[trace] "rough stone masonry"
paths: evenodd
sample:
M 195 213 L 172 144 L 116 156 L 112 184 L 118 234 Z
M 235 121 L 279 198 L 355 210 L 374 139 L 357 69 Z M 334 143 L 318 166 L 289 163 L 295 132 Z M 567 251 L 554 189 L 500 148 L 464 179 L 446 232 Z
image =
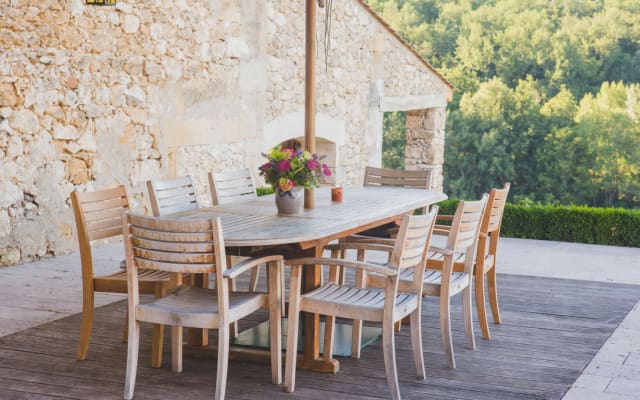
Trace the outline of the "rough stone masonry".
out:
M 153 0 L 136 2 L 119 0 L 114 8 L 85 5 L 83 0 L 7 0 L 0 2 L 0 265 L 8 265 L 76 250 L 75 229 L 69 198 L 70 191 L 96 190 L 122 184 L 126 185 L 134 211 L 147 211 L 146 179 L 193 174 L 203 204 L 209 203 L 206 186 L 206 173 L 260 165 L 260 152 L 288 138 L 304 136 L 301 116 L 304 102 L 304 2 L 297 0 Z M 361 0 L 342 0 L 334 2 L 331 42 L 326 64 L 321 36 L 317 56 L 318 150 L 328 154 L 338 182 L 359 185 L 365 165 L 380 163 L 384 111 L 412 111 L 407 168 L 432 168 L 440 175 L 444 140 L 444 109 L 453 87 L 436 71 L 409 49 Z M 324 9 L 318 11 L 318 34 L 323 35 Z M 441 177 L 436 179 L 435 188 L 441 188 Z

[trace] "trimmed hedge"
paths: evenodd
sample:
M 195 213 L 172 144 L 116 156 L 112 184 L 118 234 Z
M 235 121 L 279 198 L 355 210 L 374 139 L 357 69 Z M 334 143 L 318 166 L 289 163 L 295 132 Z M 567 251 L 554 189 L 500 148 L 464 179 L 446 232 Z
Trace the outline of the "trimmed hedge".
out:
M 508 237 L 584 243 L 619 246 L 640 247 L 640 210 L 632 210 L 616 208 L 596 208 L 581 206 L 527 206 L 507 204 L 505 210 L 501 232 L 501 236 Z M 457 205 L 457 200 L 446 200 L 438 204 L 442 214 L 453 214 Z
M 267 186 L 265 187 L 257 187 L 256 190 L 257 196 L 261 196 L 268 195 L 274 193 L 274 191 L 271 187 Z
M 516 205 L 507 203 L 501 230 L 501 236 L 506 237 L 570 242 L 633 247 L 640 247 L 640 210 L 632 210 L 616 208 L 596 208 L 581 206 L 528 206 Z M 458 200 L 454 199 L 449 199 L 438 203 L 440 209 L 439 213 L 453 215 L 457 206 Z M 259 196 L 274 193 L 270 187 L 261 187 L 256 189 Z

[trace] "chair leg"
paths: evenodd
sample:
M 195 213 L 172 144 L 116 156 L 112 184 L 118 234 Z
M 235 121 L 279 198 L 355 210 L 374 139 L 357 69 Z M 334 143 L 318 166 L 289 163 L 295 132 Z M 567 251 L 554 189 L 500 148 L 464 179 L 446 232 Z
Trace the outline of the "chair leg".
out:
M 285 368 L 285 391 L 292 393 L 295 389 L 295 377 L 297 362 L 298 328 L 300 315 L 300 267 L 293 267 L 291 270 L 292 275 L 291 280 L 287 336 L 286 357 Z
M 139 348 L 140 326 L 139 321 L 128 322 L 130 326 L 129 330 L 126 371 L 125 380 L 124 399 L 129 400 L 133 398 L 137 369 Z
M 470 349 L 474 350 L 476 349 L 473 326 L 472 301 L 471 294 L 472 286 L 471 284 L 462 291 L 462 308 L 464 324 L 464 329 L 467 340 L 467 344 Z
M 489 297 L 494 323 L 499 324 L 501 323 L 501 318 L 499 308 L 497 289 L 496 270 L 495 266 L 487 272 L 487 277 Z
M 89 293 L 84 293 L 83 298 L 83 305 L 82 320 L 80 332 L 80 339 L 79 348 L 77 354 L 77 360 L 86 360 L 88 349 L 91 337 L 93 319 L 94 307 L 94 292 L 92 291 Z
M 153 368 L 161 368 L 162 363 L 163 351 L 164 325 L 158 324 L 154 324 L 152 330 L 152 361 L 151 363 Z
M 172 371 L 179 374 L 182 370 L 182 366 L 183 354 L 182 350 L 183 340 L 183 328 L 180 326 L 171 326 L 171 338 L 172 360 Z
M 228 364 L 229 351 L 230 329 L 230 325 L 226 324 L 222 324 L 219 329 L 218 347 L 217 373 L 215 395 L 215 400 L 222 400 L 225 398 Z
M 282 328 L 282 288 L 281 284 L 282 272 L 282 267 L 281 263 L 277 262 L 267 266 L 269 306 L 269 325 L 270 349 L 272 376 L 272 383 L 279 384 L 282 382 L 282 340 L 281 336 Z
M 474 278 L 475 282 L 474 293 L 475 291 L 475 298 L 478 320 L 479 320 L 483 338 L 487 340 L 490 339 L 490 334 L 488 324 L 486 311 L 485 296 L 484 277 L 484 273 L 477 271 Z
M 257 285 L 259 277 L 260 269 L 260 267 L 256 267 L 251 270 L 249 284 L 249 291 L 254 293 L 257 289 Z
M 281 286 L 281 312 L 283 317 L 287 315 L 287 311 L 285 291 L 285 269 L 284 265 L 283 265 L 280 270 Z
M 238 321 L 235 321 L 230 324 L 230 337 L 235 339 L 238 335 Z M 229 282 L 229 292 L 234 292 L 237 290 L 236 279 L 230 279 Z M 231 265 L 233 264 L 229 264 L 227 265 Z
M 449 368 L 456 369 L 455 358 L 452 343 L 451 329 L 450 318 L 450 299 L 447 295 L 446 297 L 440 297 L 440 324 L 443 347 L 445 355 Z
M 127 310 L 126 315 L 125 322 L 123 330 L 122 343 L 126 343 L 128 338 L 128 312 Z
M 419 379 L 425 379 L 426 375 L 424 361 L 422 341 L 421 318 L 421 310 L 419 306 L 410 316 L 410 323 L 411 341 L 414 361 Z
M 334 341 L 334 337 L 335 321 L 336 320 L 335 316 L 325 315 L 325 323 L 324 330 L 325 328 L 324 337 L 323 359 L 329 360 L 332 359 L 333 354 L 332 353 Z
M 363 324 L 362 320 L 353 320 L 352 325 L 352 347 L 351 358 L 359 359 L 361 355 L 361 348 L 362 328 Z M 366 276 L 362 270 L 358 269 L 355 275 L 355 286 L 358 288 L 364 288 L 366 285 Z M 357 255 L 357 261 L 364 261 L 365 253 L 363 250 L 358 250 Z
M 395 355 L 394 324 L 391 320 L 383 322 L 382 336 L 383 338 L 383 353 L 387 379 L 391 396 L 391 398 L 395 400 L 400 398 L 397 370 Z

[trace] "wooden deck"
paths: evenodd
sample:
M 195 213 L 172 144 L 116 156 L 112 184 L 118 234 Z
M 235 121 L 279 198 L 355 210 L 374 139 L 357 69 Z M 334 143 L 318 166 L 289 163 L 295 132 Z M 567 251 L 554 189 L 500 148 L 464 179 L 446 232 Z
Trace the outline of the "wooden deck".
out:
M 435 299 L 427 299 L 424 310 L 424 341 L 428 380 L 423 382 L 415 380 L 407 328 L 396 336 L 401 393 L 404 399 L 471 399 L 475 400 L 560 399 L 568 388 L 640 297 L 640 286 L 501 275 L 499 281 L 504 325 L 491 325 L 492 340 L 482 340 L 476 326 L 478 349 L 473 352 L 465 348 L 459 300 L 455 301 L 452 309 L 454 341 L 458 370 L 448 370 L 441 347 Z M 122 399 L 126 346 L 121 341 L 125 303 L 120 302 L 97 309 L 93 336 L 87 361 L 75 362 L 80 320 L 76 315 L 0 338 L 0 399 Z M 286 395 L 280 387 L 271 384 L 269 366 L 231 361 L 227 399 L 355 399 L 388 398 L 380 342 L 363 349 L 361 361 L 341 357 L 341 371 L 335 375 L 298 371 L 296 393 Z M 213 397 L 216 365 L 209 355 L 191 350 L 185 351 L 184 372 L 179 374 L 170 373 L 170 359 L 167 342 L 163 369 L 150 369 L 150 328 L 144 327 L 135 399 L 208 399 Z M 246 327 L 258 321 L 259 317 L 251 321 L 243 321 Z M 211 342 L 215 344 L 215 334 L 211 334 Z

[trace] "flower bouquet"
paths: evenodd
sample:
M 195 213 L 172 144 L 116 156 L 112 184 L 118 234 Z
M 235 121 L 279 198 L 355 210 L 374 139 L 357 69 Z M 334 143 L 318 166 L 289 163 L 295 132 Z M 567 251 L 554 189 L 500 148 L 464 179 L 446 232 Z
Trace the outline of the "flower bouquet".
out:
M 331 172 L 326 163 L 322 161 L 325 157 L 300 149 L 282 148 L 278 146 L 262 154 L 268 161 L 259 167 L 260 175 L 264 177 L 266 183 L 270 185 L 276 192 L 276 204 L 280 213 L 285 214 L 291 214 L 300 212 L 302 208 L 302 189 L 310 189 L 318 187 L 319 177 L 330 176 Z M 286 203 L 284 208 L 280 208 L 280 203 Z M 292 207 L 286 208 L 287 203 Z

